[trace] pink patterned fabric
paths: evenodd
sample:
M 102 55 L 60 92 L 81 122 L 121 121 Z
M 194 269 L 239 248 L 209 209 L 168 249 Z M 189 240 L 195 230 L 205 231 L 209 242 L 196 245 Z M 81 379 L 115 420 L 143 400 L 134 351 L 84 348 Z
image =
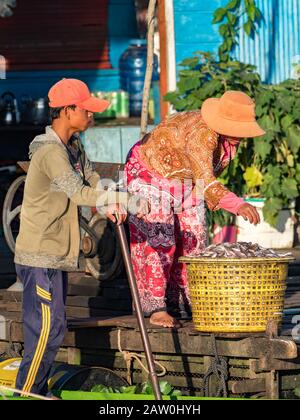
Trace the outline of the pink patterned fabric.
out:
M 131 151 L 125 167 L 125 177 L 128 189 L 131 194 L 139 194 L 151 201 L 151 213 L 138 220 L 132 213 L 129 217 L 130 238 L 131 252 L 133 267 L 137 281 L 142 308 L 145 314 L 149 315 L 154 312 L 169 310 L 174 311 L 183 310 L 190 311 L 190 305 L 185 264 L 178 263 L 179 256 L 195 255 L 206 246 L 206 235 L 204 201 L 199 201 L 197 206 L 186 206 L 182 212 L 176 212 L 176 206 L 180 206 L 182 201 L 181 194 L 177 194 L 176 188 L 170 190 L 168 180 L 149 171 L 140 159 L 139 152 L 139 143 L 137 143 Z M 192 189 L 192 185 L 184 191 L 184 196 L 190 196 Z M 165 210 L 169 203 L 172 203 L 171 209 Z

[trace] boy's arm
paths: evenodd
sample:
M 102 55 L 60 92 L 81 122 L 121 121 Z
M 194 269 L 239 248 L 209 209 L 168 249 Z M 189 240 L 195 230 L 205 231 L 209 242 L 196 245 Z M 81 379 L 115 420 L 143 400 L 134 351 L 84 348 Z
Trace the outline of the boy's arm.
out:
M 99 191 L 84 184 L 81 178 L 74 170 L 69 161 L 67 154 L 61 146 L 57 145 L 43 146 L 44 153 L 41 159 L 40 168 L 51 180 L 51 189 L 57 191 L 64 192 L 73 202 L 79 206 L 89 206 L 93 207 L 98 206 L 106 206 L 110 204 L 121 203 L 127 207 L 128 199 L 129 195 L 125 192 L 103 191 Z
M 100 180 L 100 176 L 99 175 L 94 169 L 92 164 L 89 160 L 85 154 L 85 156 L 84 175 L 86 180 L 92 188 L 96 188 Z

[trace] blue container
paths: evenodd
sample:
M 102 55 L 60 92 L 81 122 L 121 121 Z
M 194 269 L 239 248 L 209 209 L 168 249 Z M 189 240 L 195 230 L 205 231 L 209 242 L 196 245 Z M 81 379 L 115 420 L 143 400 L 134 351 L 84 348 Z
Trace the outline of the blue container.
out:
M 147 42 L 143 39 L 132 39 L 129 46 L 120 57 L 119 65 L 120 69 L 120 87 L 129 93 L 129 105 L 130 115 L 140 117 L 142 108 L 143 89 L 146 70 L 147 62 Z M 152 81 L 159 80 L 158 65 L 158 59 L 157 55 L 154 55 L 154 60 Z

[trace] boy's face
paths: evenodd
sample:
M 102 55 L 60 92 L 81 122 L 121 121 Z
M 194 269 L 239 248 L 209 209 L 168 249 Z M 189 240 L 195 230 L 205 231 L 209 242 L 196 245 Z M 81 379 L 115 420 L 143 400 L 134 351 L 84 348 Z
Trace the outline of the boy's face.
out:
M 80 108 L 76 106 L 75 110 L 68 108 L 67 113 L 68 111 L 68 117 L 70 125 L 73 128 L 77 130 L 75 131 L 83 132 L 93 124 L 93 112 L 88 111 Z

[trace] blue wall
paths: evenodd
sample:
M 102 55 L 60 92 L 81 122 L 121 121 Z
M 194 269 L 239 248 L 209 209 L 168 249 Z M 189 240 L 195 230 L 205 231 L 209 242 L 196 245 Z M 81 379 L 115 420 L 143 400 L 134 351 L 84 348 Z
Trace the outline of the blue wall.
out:
M 131 38 L 137 38 L 137 31 L 135 17 L 134 0 L 109 0 L 108 22 L 108 26 L 110 49 L 110 57 L 113 69 L 103 70 L 73 70 L 37 71 L 8 72 L 6 80 L 0 80 L 0 95 L 5 91 L 11 91 L 16 95 L 18 99 L 24 94 L 30 95 L 32 98 L 45 97 L 49 89 L 54 83 L 64 77 L 78 78 L 86 82 L 92 91 L 97 91 L 102 90 L 107 91 L 119 89 L 119 82 L 118 61 L 121 54 L 127 47 Z
M 256 65 L 263 80 L 269 83 L 278 83 L 292 77 L 293 63 L 300 63 L 300 0 L 256 0 L 257 5 L 262 12 L 264 18 L 257 32 L 253 38 L 247 37 L 243 31 L 240 31 L 239 38 L 239 45 L 236 50 L 236 57 L 240 60 L 244 62 Z
M 185 58 L 191 57 L 195 51 L 204 51 L 217 52 L 219 46 L 221 41 L 221 38 L 218 32 L 218 25 L 212 25 L 212 21 L 213 13 L 217 8 L 227 4 L 229 0 L 174 0 L 174 18 L 175 34 L 176 56 L 176 63 L 178 64 Z
M 256 0 L 259 8 L 262 12 L 264 18 L 252 40 L 241 28 L 239 35 L 239 45 L 234 52 L 235 58 L 243 62 L 256 65 L 263 81 L 267 83 L 278 83 L 292 76 L 293 63 L 300 63 L 300 0 Z M 195 51 L 208 51 L 217 53 L 218 47 L 222 40 L 218 32 L 218 24 L 212 25 L 213 12 L 219 7 L 226 5 L 229 0 L 174 0 L 176 59 L 177 66 L 185 58 L 191 57 Z

